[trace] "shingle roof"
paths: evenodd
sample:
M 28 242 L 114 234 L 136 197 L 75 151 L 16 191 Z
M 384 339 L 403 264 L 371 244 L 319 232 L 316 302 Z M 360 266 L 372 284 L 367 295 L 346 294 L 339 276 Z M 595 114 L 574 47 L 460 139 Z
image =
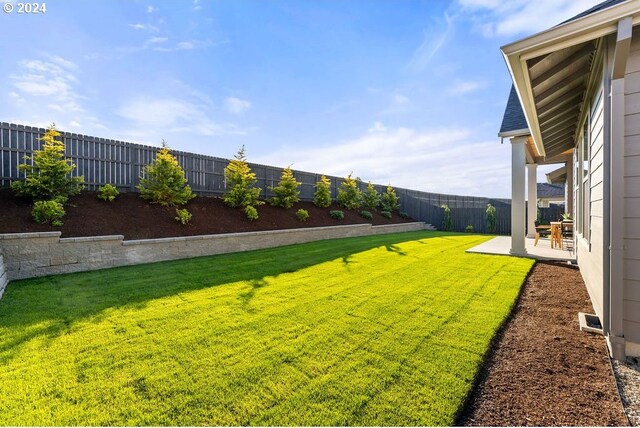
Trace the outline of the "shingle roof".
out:
M 560 184 L 537 183 L 537 194 L 538 198 L 560 197 L 564 197 L 565 189 L 564 185 Z
M 603 2 L 596 5 L 585 11 L 584 11 L 577 15 L 561 23 L 560 25 L 564 24 L 600 11 L 616 5 L 628 0 L 607 0 Z
M 512 85 L 502 122 L 499 133 L 501 134 L 507 132 L 528 129 L 528 125 L 525 118 L 521 105 L 514 86 Z

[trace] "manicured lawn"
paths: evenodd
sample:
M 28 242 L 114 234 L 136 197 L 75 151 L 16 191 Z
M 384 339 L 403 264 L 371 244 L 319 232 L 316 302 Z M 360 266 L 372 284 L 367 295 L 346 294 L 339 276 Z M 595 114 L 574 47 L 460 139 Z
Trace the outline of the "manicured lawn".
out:
M 507 314 L 533 261 L 524 259 L 463 253 L 466 249 L 490 238 L 486 236 L 422 232 L 318 242 L 282 248 L 12 282 L 0 304 L 0 425 L 450 425 L 471 386 L 477 367 L 494 333 Z

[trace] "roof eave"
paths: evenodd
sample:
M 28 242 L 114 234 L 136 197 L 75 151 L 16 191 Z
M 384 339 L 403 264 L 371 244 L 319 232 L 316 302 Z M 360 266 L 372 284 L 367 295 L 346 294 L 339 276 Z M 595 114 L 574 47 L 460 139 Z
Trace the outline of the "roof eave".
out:
M 509 131 L 501 132 L 498 133 L 498 137 L 504 138 L 508 138 L 524 136 L 528 136 L 531 134 L 528 128 L 523 128 L 525 129 L 513 130 Z
M 631 0 L 560 25 L 526 38 L 501 47 L 503 55 L 511 76 L 536 148 L 542 156 L 546 155 L 542 140 L 535 107 L 528 69 L 527 60 L 581 43 L 599 38 L 616 32 L 618 20 L 631 15 L 634 25 L 640 21 L 640 0 Z

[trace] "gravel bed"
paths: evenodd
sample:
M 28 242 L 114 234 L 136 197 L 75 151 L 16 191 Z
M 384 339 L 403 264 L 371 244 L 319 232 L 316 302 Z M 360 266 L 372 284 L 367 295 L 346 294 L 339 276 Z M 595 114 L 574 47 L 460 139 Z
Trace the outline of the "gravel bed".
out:
M 623 402 L 624 410 L 632 426 L 640 426 L 640 361 L 636 358 L 628 356 L 625 362 L 613 361 L 613 368 L 618 388 Z

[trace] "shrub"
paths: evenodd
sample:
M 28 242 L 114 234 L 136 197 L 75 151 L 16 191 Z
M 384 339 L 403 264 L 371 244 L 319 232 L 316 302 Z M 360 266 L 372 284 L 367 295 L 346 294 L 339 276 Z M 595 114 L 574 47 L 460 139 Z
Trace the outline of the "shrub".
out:
M 192 214 L 186 209 L 176 209 L 176 215 L 175 220 L 179 222 L 183 225 L 184 225 L 188 224 L 191 220 L 192 218 Z
M 331 217 L 335 219 L 340 220 L 344 219 L 344 212 L 340 210 L 331 210 L 329 213 Z
M 472 225 L 467 225 L 465 229 L 465 232 L 468 233 L 473 233 L 474 229 Z
M 276 187 L 271 188 L 275 195 L 271 199 L 271 205 L 286 208 L 291 208 L 295 203 L 299 201 L 299 196 L 300 192 L 298 189 L 301 183 L 296 180 L 290 167 L 288 167 L 283 170 L 280 181 Z
M 391 219 L 392 217 L 392 213 L 390 211 L 385 210 L 380 212 L 380 214 L 384 217 L 388 219 Z
M 453 225 L 450 208 L 446 204 L 441 206 L 441 207 L 444 211 L 443 228 L 444 231 L 451 231 L 453 227 Z
M 487 231 L 490 233 L 495 233 L 496 231 L 496 209 L 490 204 L 488 204 L 486 210 L 486 219 Z
M 363 206 L 369 210 L 375 210 L 380 203 L 380 195 L 375 188 L 373 184 L 369 181 L 365 190 L 362 195 Z
M 362 206 L 362 193 L 358 187 L 358 180 L 351 177 L 353 173 L 350 173 L 343 181 L 338 191 L 337 202 L 342 206 L 347 209 L 356 209 Z
M 359 215 L 366 219 L 371 220 L 373 219 L 373 216 L 371 212 L 369 211 L 364 210 L 359 212 Z
M 331 202 L 330 184 L 330 180 L 326 176 L 322 175 L 320 181 L 317 182 L 315 188 L 314 200 L 313 201 L 315 205 L 321 208 L 325 208 L 330 206 Z
M 43 137 L 38 139 L 43 142 L 42 149 L 34 152 L 32 156 L 25 156 L 24 160 L 32 160 L 33 166 L 27 163 L 19 165 L 18 169 L 26 175 L 25 180 L 12 182 L 11 187 L 18 195 L 30 197 L 33 201 L 47 201 L 55 199 L 63 203 L 71 196 L 79 193 L 82 189 L 84 180 L 82 176 L 72 177 L 71 174 L 76 168 L 72 161 L 64 158 L 65 147 L 63 142 L 57 139 L 61 134 L 55 129 L 55 124 L 51 124 Z
M 404 219 L 409 219 L 410 217 L 408 213 L 404 212 L 399 212 L 399 216 Z
M 243 145 L 224 170 L 224 174 L 228 190 L 223 199 L 226 204 L 233 207 L 253 207 L 265 203 L 258 200 L 262 189 L 254 187 L 257 180 L 256 175 L 251 170 L 246 161 L 245 150 Z M 256 214 L 257 219 L 257 209 Z
M 49 200 L 45 201 L 35 201 L 32 211 L 32 215 L 35 221 L 39 223 L 48 223 L 60 228 L 63 224 L 61 220 L 65 216 L 65 211 L 62 203 L 56 200 Z
M 176 157 L 171 154 L 169 148 L 163 139 L 162 146 L 155 159 L 152 163 L 145 166 L 140 182 L 137 188 L 140 192 L 140 196 L 145 200 L 165 206 L 183 205 L 196 196 L 192 192 L 185 175 L 184 171 L 177 161 Z
M 400 207 L 399 202 L 399 198 L 396 194 L 394 189 L 389 185 L 388 185 L 385 192 L 381 196 L 381 200 L 380 204 L 383 211 L 393 212 L 399 210 Z
M 100 187 L 98 191 L 98 198 L 99 198 L 105 201 L 111 202 L 115 199 L 118 194 L 119 196 L 119 192 L 116 187 L 110 184 L 106 184 L 106 185 Z
M 253 206 L 249 205 L 244 208 L 244 210 L 245 214 L 249 220 L 257 220 L 259 217 L 257 209 Z
M 298 209 L 296 212 L 296 216 L 300 221 L 305 222 L 309 217 L 310 216 L 307 210 L 303 209 Z

